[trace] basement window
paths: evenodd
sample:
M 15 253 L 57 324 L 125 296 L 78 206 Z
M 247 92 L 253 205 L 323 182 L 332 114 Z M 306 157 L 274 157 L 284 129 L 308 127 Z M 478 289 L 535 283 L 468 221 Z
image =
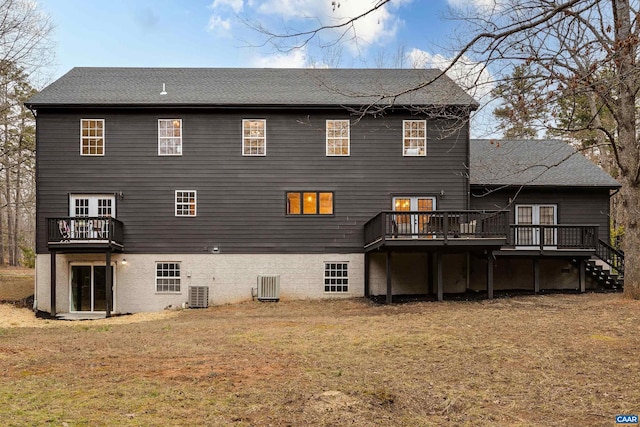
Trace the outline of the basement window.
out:
M 344 293 L 348 292 L 348 262 L 325 262 L 324 277 L 324 293 Z
M 156 292 L 163 293 L 179 293 L 181 290 L 181 279 L 180 262 L 156 262 Z

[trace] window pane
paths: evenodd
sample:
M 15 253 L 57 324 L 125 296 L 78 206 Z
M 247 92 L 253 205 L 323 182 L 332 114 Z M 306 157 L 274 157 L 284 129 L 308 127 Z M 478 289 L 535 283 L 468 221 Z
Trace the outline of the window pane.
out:
M 403 156 L 426 156 L 426 121 L 422 120 L 407 120 L 403 122 L 403 132 L 404 136 L 403 141 Z
M 333 193 L 320 193 L 320 214 L 333 214 Z
M 181 119 L 158 119 L 158 155 L 182 155 L 182 131 L 181 127 L 182 123 Z
M 249 156 L 256 155 L 262 156 L 265 155 L 266 149 L 266 122 L 264 119 L 254 120 L 245 119 L 243 122 L 243 138 L 242 142 L 243 146 L 243 155 Z
M 296 192 L 297 193 L 287 193 L 287 214 L 292 215 L 296 215 L 301 213 L 301 194 Z
M 349 155 L 349 120 L 327 120 L 326 125 L 326 135 L 327 145 L 326 150 L 328 155 L 332 156 Z
M 315 193 L 303 193 L 303 199 L 304 197 L 303 206 L 303 213 L 306 214 L 316 214 L 317 212 L 317 194 Z
M 104 155 L 104 119 L 82 119 L 81 122 L 80 151 L 81 155 Z

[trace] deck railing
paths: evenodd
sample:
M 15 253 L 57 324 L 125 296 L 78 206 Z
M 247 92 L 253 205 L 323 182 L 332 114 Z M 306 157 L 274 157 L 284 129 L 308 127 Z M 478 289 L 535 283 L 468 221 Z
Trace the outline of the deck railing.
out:
M 123 223 L 115 218 L 107 217 L 61 217 L 57 218 L 48 218 L 48 243 L 114 243 L 119 245 L 123 245 Z
M 446 241 L 450 239 L 489 238 L 506 238 L 508 231 L 508 211 L 382 211 L 364 224 L 365 246 L 382 239 L 399 238 L 415 238 L 442 239 Z
M 596 250 L 598 239 L 598 225 L 572 225 L 566 224 L 544 225 L 533 225 L 511 224 L 509 226 L 510 230 L 507 245 L 519 248 L 529 248 L 542 250 L 557 249 Z

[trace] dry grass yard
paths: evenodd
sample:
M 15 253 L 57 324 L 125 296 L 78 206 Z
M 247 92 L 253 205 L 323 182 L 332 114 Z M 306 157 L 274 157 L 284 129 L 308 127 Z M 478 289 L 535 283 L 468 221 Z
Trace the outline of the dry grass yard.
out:
M 390 306 L 375 305 L 365 300 L 258 302 L 150 315 L 135 315 L 94 321 L 70 322 L 35 319 L 29 311 L 4 305 L 0 310 L 0 419 L 4 425 L 28 426 L 345 426 L 615 426 L 615 414 L 640 413 L 640 301 L 625 300 L 619 293 L 525 297 L 477 302 L 421 302 Z

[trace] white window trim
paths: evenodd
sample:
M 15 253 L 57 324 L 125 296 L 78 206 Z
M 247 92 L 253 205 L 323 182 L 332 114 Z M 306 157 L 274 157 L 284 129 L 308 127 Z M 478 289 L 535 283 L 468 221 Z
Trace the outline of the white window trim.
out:
M 327 119 L 325 129 L 326 129 L 325 133 L 326 137 L 326 156 L 331 157 L 346 157 L 350 156 L 350 120 L 340 119 Z M 333 154 L 329 153 L 329 139 L 330 141 L 329 132 L 329 122 L 347 122 L 347 154 Z M 333 139 L 337 139 L 335 136 Z
M 267 139 L 266 130 L 266 119 L 242 119 L 242 155 L 249 157 L 262 157 L 266 156 L 266 143 Z M 264 150 L 262 154 L 245 154 L 245 124 L 248 122 L 263 122 L 263 132 L 264 136 L 262 137 Z
M 175 217 L 196 217 L 197 215 L 197 191 L 195 190 L 175 190 L 174 197 L 174 211 Z M 185 215 L 186 214 L 178 214 L 178 203 L 177 196 L 178 198 L 178 193 L 193 193 L 194 195 L 194 213 Z M 183 204 L 185 203 L 180 203 Z
M 402 149 L 403 157 L 426 157 L 427 153 L 427 125 L 426 120 L 403 120 L 402 139 Z M 424 149 L 424 154 L 407 154 L 405 150 L 405 140 L 406 124 L 415 122 L 420 122 L 424 124 L 424 137 L 423 141 Z M 419 140 L 419 138 L 410 138 L 415 140 Z
M 178 118 L 159 118 L 157 126 L 158 148 L 158 156 L 182 156 L 183 148 L 183 124 L 182 119 Z M 180 142 L 180 148 L 179 153 L 161 153 L 161 143 L 160 145 L 161 136 L 160 123 L 167 121 L 172 122 L 176 120 L 180 122 L 180 134 L 179 138 Z M 176 138 L 178 137 L 167 137 L 169 138 Z
M 91 216 L 91 210 L 98 210 L 98 200 L 103 199 L 107 199 L 111 200 L 111 206 L 112 212 L 111 217 L 116 219 L 116 196 L 112 193 L 98 193 L 94 194 L 84 193 L 73 193 L 69 195 L 69 216 L 75 217 L 75 200 L 82 199 L 89 199 L 89 216 Z M 96 214 L 92 216 L 100 216 Z
M 96 157 L 94 156 L 100 157 L 105 155 L 106 151 L 106 136 L 105 119 L 89 118 L 81 118 L 80 121 L 80 155 L 83 156 Z M 91 138 L 91 136 L 83 137 L 83 121 L 98 121 L 102 122 L 102 154 L 83 154 L 83 142 L 84 138 Z
M 351 282 L 349 274 L 350 269 L 348 261 L 324 261 L 322 265 L 323 265 L 323 289 L 325 294 L 345 295 L 351 293 Z M 347 264 L 347 274 L 346 278 L 348 282 L 347 283 L 347 291 L 330 291 L 324 290 L 326 285 L 324 282 L 327 278 L 326 273 L 326 264 Z M 334 285 L 337 286 L 345 286 L 344 284 L 342 285 Z M 344 276 L 341 278 L 345 278 Z
M 155 293 L 165 295 L 169 294 L 173 294 L 177 295 L 182 294 L 183 287 L 182 272 L 182 268 L 181 261 L 155 261 L 154 272 L 155 279 L 154 282 Z M 158 264 L 176 264 L 180 266 L 179 270 L 181 275 L 179 277 L 180 281 L 179 285 L 180 289 L 179 291 L 162 291 L 158 290 L 158 279 L 164 278 L 158 276 Z

